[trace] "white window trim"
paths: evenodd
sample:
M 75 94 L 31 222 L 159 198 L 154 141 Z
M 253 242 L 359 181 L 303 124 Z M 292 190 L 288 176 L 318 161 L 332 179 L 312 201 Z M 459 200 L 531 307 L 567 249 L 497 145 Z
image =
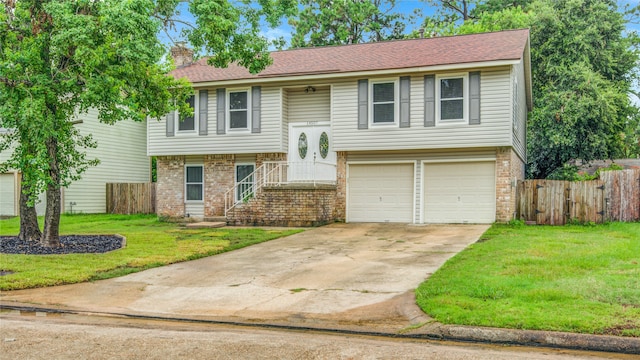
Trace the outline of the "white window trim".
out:
M 255 172 L 256 168 L 256 163 L 254 162 L 239 162 L 234 164 L 234 190 L 235 188 L 234 194 L 234 198 L 237 202 L 238 196 L 238 192 L 237 194 L 238 189 L 237 185 L 238 185 L 240 180 L 243 180 L 237 178 L 237 170 L 238 166 L 249 166 L 249 165 L 253 166 L 253 172 Z M 254 175 L 253 183 L 254 187 L 254 193 L 255 191 L 255 186 L 256 180 Z
M 519 127 L 519 108 L 518 103 L 519 105 L 518 82 L 518 76 L 517 73 L 514 77 L 513 86 L 514 86 L 513 90 L 512 105 L 511 103 L 512 109 L 512 115 L 513 119 L 512 120 L 513 132 L 517 134 Z
M 470 98 L 468 73 L 460 73 L 440 75 L 436 75 L 436 123 L 441 125 L 448 124 L 468 124 L 469 118 L 469 102 Z M 442 120 L 441 117 L 441 85 L 440 87 L 441 80 L 448 79 L 453 79 L 457 78 L 463 78 L 463 119 L 452 119 Z
M 369 81 L 368 95 L 368 101 L 369 125 L 372 127 L 386 127 L 393 126 L 397 127 L 399 123 L 399 78 L 387 78 L 385 79 L 378 79 Z M 374 84 L 382 84 L 385 83 L 394 83 L 394 122 L 374 123 L 374 113 L 373 90 Z
M 194 99 L 194 130 L 180 130 L 180 115 L 178 110 L 175 110 L 175 114 L 174 118 L 175 124 L 175 133 L 177 136 L 184 135 L 189 135 L 198 134 L 199 130 L 199 90 L 196 90 L 194 94 L 193 93 Z
M 204 165 L 205 164 L 199 163 L 191 163 L 189 164 L 185 164 L 184 167 L 184 199 L 185 203 L 194 203 L 198 204 L 200 203 L 204 203 L 205 180 Z M 187 200 L 187 185 L 190 184 L 200 184 L 198 183 L 187 183 L 187 168 L 190 167 L 201 167 L 202 169 L 202 195 L 201 193 L 202 200 Z
M 227 132 L 250 132 L 252 127 L 252 121 L 251 117 L 252 113 L 252 109 L 251 88 L 233 88 L 231 89 L 227 89 L 226 92 L 225 106 L 226 128 Z M 230 124 L 231 120 L 230 113 L 231 113 L 230 104 L 230 93 L 245 92 L 247 93 L 247 128 L 231 128 Z

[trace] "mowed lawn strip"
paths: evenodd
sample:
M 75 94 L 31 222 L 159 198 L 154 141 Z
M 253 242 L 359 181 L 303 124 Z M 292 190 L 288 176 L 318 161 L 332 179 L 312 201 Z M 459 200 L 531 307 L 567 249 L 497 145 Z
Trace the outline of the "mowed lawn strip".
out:
M 452 258 L 416 290 L 417 302 L 424 311 L 441 323 L 508 328 L 561 331 L 640 337 L 640 223 L 611 223 L 597 226 L 572 225 L 559 227 L 512 225 L 494 225 L 482 236 L 481 240 Z
M 155 215 L 63 215 L 61 221 L 61 235 L 82 234 L 119 234 L 126 237 L 126 247 L 109 253 L 97 254 L 37 255 L 0 254 L 0 270 L 14 272 L 0 277 L 0 290 L 13 290 L 75 283 L 115 277 L 173 263 L 205 257 L 293 234 L 303 230 L 298 229 L 272 230 L 248 228 L 188 229 L 173 223 L 159 221 Z M 16 235 L 19 230 L 19 218 L 0 220 L 0 235 Z

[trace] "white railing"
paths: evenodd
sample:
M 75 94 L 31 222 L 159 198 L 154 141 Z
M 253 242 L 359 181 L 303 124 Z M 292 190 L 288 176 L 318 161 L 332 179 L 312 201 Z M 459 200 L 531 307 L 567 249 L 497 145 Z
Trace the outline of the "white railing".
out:
M 252 173 L 243 179 L 237 182 L 236 185 L 225 193 L 225 217 L 227 212 L 239 204 L 247 202 L 252 198 L 265 186 L 277 186 L 294 183 L 321 184 L 336 184 L 336 165 L 322 162 L 300 162 L 270 161 L 265 162 Z

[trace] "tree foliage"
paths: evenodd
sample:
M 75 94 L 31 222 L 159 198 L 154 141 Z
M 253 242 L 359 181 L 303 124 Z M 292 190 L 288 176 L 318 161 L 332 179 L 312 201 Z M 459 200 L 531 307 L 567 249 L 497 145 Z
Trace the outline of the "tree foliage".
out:
M 546 0 L 524 1 L 491 0 L 478 4 L 472 11 L 473 18 L 460 25 L 456 24 L 441 27 L 440 34 L 461 34 L 530 27 L 534 109 L 529 115 L 528 130 L 528 160 L 527 173 L 529 177 L 544 178 L 570 160 L 579 159 L 587 161 L 625 156 L 637 156 L 639 120 L 638 109 L 631 104 L 629 96 L 633 91 L 632 86 L 637 79 L 638 39 L 634 33 L 629 33 L 625 28 L 628 18 L 633 17 L 633 8 L 621 12 L 613 0 Z
M 22 174 L 21 212 L 32 207 L 37 194 L 47 190 L 47 204 L 42 242 L 48 245 L 57 245 L 60 208 L 60 188 L 79 178 L 88 167 L 96 164 L 98 160 L 86 158 L 84 149 L 96 146 L 91 136 L 80 134 L 74 126 L 73 118 L 91 108 L 97 109 L 101 123 L 110 124 L 127 119 L 138 121 L 159 117 L 178 107 L 185 112 L 189 111 L 184 100 L 191 90 L 186 81 L 178 81 L 167 75 L 170 67 L 160 62 L 167 50 L 158 39 L 159 32 L 176 24 L 178 0 L 65 0 L 4 0 L 0 9 L 0 128 L 9 129 L 0 139 L 0 151 L 13 149 L 10 159 L 0 167 L 18 169 Z M 243 6 L 234 6 L 235 2 L 194 0 L 188 5 L 196 23 L 186 27 L 182 34 L 198 49 L 212 55 L 209 62 L 217 66 L 225 66 L 234 60 L 254 73 L 269 65 L 267 41 L 258 35 L 261 18 L 273 23 L 291 8 L 292 0 L 262 0 L 253 3 L 246 1 Z M 38 223 L 33 224 L 32 216 L 25 216 L 23 220 L 30 223 L 21 228 L 21 237 L 34 240 L 39 234 Z
M 289 23 L 293 29 L 291 47 L 300 47 L 334 45 L 360 43 L 402 38 L 407 18 L 403 15 L 394 10 L 396 1 L 392 0 L 322 0 L 318 1 L 300 0 L 301 10 L 295 15 L 289 17 Z

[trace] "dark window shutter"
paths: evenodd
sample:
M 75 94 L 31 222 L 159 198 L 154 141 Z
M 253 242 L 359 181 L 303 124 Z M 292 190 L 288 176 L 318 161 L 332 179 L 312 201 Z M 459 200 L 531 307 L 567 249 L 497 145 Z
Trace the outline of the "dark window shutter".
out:
M 368 79 L 358 80 L 358 129 L 368 129 Z
M 171 111 L 167 114 L 166 119 L 166 137 L 170 137 L 175 135 L 175 111 Z
M 199 93 L 199 135 L 208 135 L 208 90 L 200 90 Z
M 261 131 L 261 86 L 253 86 L 251 90 L 251 115 L 252 133 L 260 133 Z
M 480 72 L 470 72 L 469 75 L 469 90 L 470 94 L 469 105 L 469 124 L 472 125 L 481 124 L 480 113 Z
M 426 75 L 424 78 L 424 127 L 431 127 L 435 126 L 435 75 Z
M 410 127 L 410 76 L 400 77 L 400 120 L 399 127 L 404 128 Z
M 217 109 L 216 114 L 217 112 L 216 124 L 217 122 L 216 131 L 217 135 L 225 134 L 226 128 L 226 122 L 225 118 L 226 110 L 226 92 L 225 88 L 219 88 L 216 93 Z

